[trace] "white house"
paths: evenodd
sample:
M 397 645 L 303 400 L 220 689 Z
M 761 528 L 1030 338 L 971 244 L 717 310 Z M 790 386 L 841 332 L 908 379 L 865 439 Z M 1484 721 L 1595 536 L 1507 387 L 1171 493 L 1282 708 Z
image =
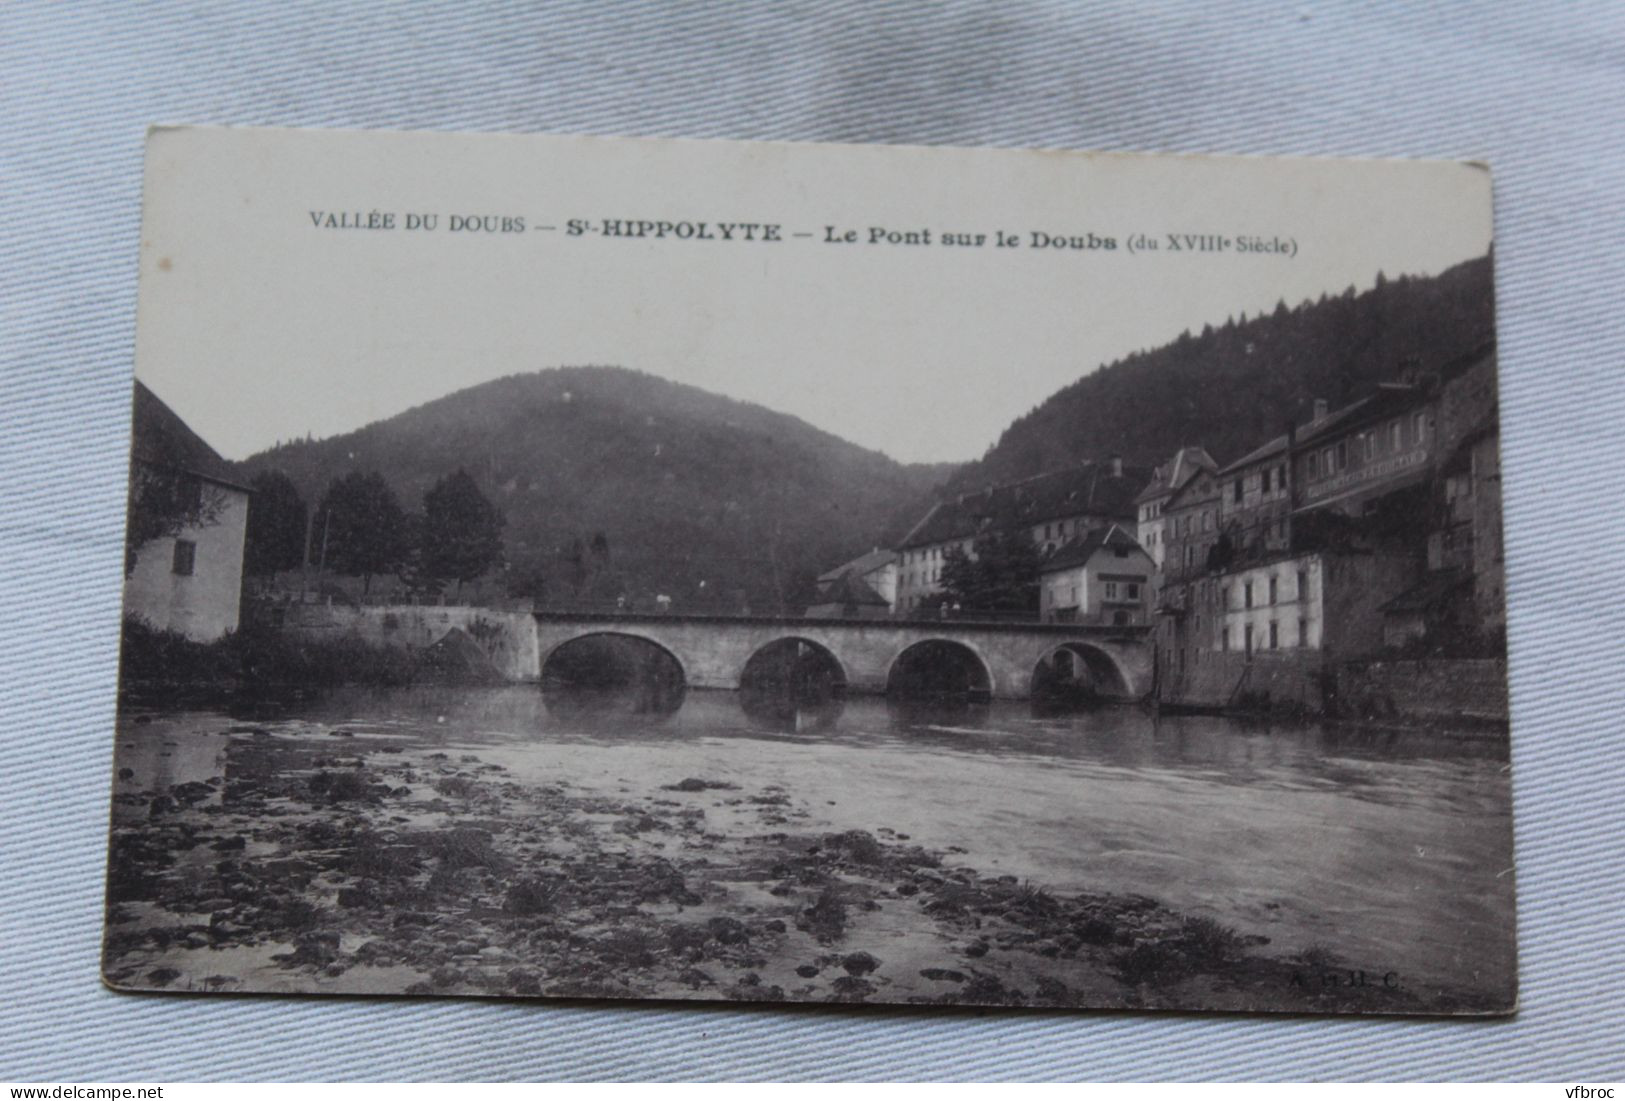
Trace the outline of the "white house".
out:
M 844 587 L 843 577 L 849 575 L 876 593 L 889 610 L 895 607 L 898 585 L 898 554 L 888 549 L 875 548 L 871 551 L 822 574 L 817 579 L 819 594 L 816 604 L 830 603 L 822 598 L 838 586 Z M 873 601 L 865 598 L 864 605 L 871 605 Z
M 1152 580 L 1157 567 L 1149 554 L 1121 527 L 1115 524 L 1103 530 L 1096 530 L 1062 544 L 1040 568 L 1040 616 L 1043 622 L 1072 622 L 1111 625 L 1140 625 L 1149 622 Z
M 126 519 L 134 531 L 153 528 L 159 532 L 133 548 L 126 564 L 123 611 L 157 629 L 173 631 L 195 641 L 212 641 L 238 628 L 249 490 L 232 480 L 227 463 L 139 380 L 135 384 L 131 466 L 131 515 Z M 165 523 L 163 515 L 184 514 L 185 522 Z

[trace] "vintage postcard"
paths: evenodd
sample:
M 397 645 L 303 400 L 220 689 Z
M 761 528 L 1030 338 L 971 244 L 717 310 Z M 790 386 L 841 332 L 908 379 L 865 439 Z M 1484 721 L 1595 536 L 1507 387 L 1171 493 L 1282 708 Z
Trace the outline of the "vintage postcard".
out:
M 1483 165 L 430 133 L 158 128 L 148 140 L 103 975 L 118 990 L 404 994 L 1408 1014 L 1504 1014 L 1516 1007 L 1516 968 L 1490 178 Z

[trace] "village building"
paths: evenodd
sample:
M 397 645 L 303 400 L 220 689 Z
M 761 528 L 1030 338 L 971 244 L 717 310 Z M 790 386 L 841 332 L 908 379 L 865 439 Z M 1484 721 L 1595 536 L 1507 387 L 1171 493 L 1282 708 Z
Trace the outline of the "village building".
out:
M 1027 530 L 1042 556 L 1050 556 L 1063 542 L 1115 524 L 1133 525 L 1136 514 L 1134 499 L 1152 476 L 1149 468 L 1127 465 L 1115 457 L 1104 462 L 1085 462 L 1076 466 L 959 495 L 937 503 L 899 544 L 897 613 L 909 614 L 942 591 L 941 576 L 945 556 L 952 547 L 973 558 L 976 537 L 993 532 Z
M 881 596 L 889 607 L 895 603 L 897 592 L 898 568 L 898 553 L 888 549 L 876 548 L 869 552 L 819 575 L 816 582 L 821 592 L 829 584 L 839 580 L 844 574 L 851 574 Z
M 143 383 L 135 382 L 131 464 L 131 525 L 149 524 L 158 533 L 132 548 L 126 565 L 124 612 L 156 629 L 175 632 L 195 641 L 213 641 L 238 628 L 249 491 L 233 479 L 227 463 Z M 185 516 L 186 522 L 166 522 L 165 513 Z
M 1505 627 L 1504 560 L 1501 507 L 1496 356 L 1489 344 L 1445 369 L 1435 405 L 1437 473 L 1431 484 L 1430 524 L 1426 532 L 1426 577 L 1386 607 L 1386 640 L 1395 647 L 1428 638 L 1457 647 L 1500 643 Z
M 1135 538 L 1151 557 L 1159 570 L 1163 568 L 1166 554 L 1166 506 L 1171 496 L 1202 471 L 1214 471 L 1217 465 L 1204 449 L 1197 447 L 1184 447 L 1171 459 L 1155 468 L 1150 482 L 1134 500 L 1137 510 Z
M 1211 488 L 1201 474 L 1170 496 L 1163 509 L 1168 544 L 1158 601 L 1159 696 L 1168 703 L 1228 707 L 1249 696 L 1319 707 L 1324 675 L 1332 663 L 1365 657 L 1418 639 L 1482 637 L 1504 628 L 1493 347 L 1485 347 L 1428 374 L 1386 385 L 1334 412 L 1317 401 L 1314 417 L 1214 473 Z M 1217 504 L 1220 535 L 1204 537 L 1205 519 Z
M 1219 525 L 1224 535 L 1225 553 L 1234 558 L 1247 559 L 1283 553 L 1290 549 L 1290 515 L 1294 506 L 1290 478 L 1292 434 L 1288 433 L 1272 440 L 1218 471 L 1216 477 L 1219 487 Z M 1317 401 L 1311 426 L 1323 424 L 1328 420 L 1324 401 Z
M 1183 602 L 1176 607 L 1164 601 L 1157 635 L 1160 699 L 1169 704 L 1205 708 L 1233 707 L 1251 700 L 1296 704 L 1315 711 L 1322 706 L 1323 675 L 1331 662 L 1364 656 L 1384 646 L 1383 604 L 1405 589 L 1417 574 L 1418 559 L 1400 554 L 1313 551 L 1215 573 L 1186 584 Z
M 880 618 L 890 615 L 896 598 L 897 582 L 897 553 L 877 548 L 872 551 L 820 575 L 817 580 L 815 597 L 805 613 L 809 618 Z
M 813 603 L 809 605 L 805 613 L 807 618 L 837 619 L 884 619 L 891 615 L 890 603 L 855 573 L 847 572 L 828 582 L 822 583 Z
M 1161 542 L 1164 555 L 1158 582 L 1160 591 L 1172 599 L 1179 599 L 1181 591 L 1176 583 L 1207 572 L 1220 537 L 1220 487 L 1215 470 L 1201 468 L 1181 486 L 1170 494 L 1163 504 Z
M 1149 622 L 1151 603 L 1151 585 L 1156 565 L 1147 551 L 1122 527 L 1112 523 L 1108 528 L 1092 530 L 1061 545 L 1046 561 L 1040 571 L 1040 619 L 1046 623 L 1076 623 L 1118 626 L 1143 625 Z

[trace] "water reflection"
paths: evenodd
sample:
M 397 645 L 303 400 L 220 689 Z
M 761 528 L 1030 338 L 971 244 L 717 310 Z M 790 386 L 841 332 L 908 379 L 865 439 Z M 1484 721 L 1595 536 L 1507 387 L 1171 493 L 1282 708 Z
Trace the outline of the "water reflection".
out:
M 760 731 L 803 734 L 828 731 L 837 727 L 845 711 L 846 701 L 843 694 L 801 694 L 777 689 L 747 688 L 738 693 L 738 707 L 754 728 Z
M 665 719 L 681 708 L 687 690 L 681 666 L 669 652 L 645 640 L 606 632 L 573 640 L 556 648 L 542 666 L 542 696 L 549 710 L 566 720 L 589 722 L 612 719 L 641 718 Z
M 1111 704 L 1080 712 L 1051 713 L 1041 704 L 1001 700 L 978 702 L 966 696 L 920 697 L 831 696 L 823 699 L 773 693 L 691 690 L 674 700 L 556 685 L 477 688 L 343 689 L 318 700 L 276 710 L 254 708 L 255 721 L 279 718 L 349 726 L 353 729 L 422 733 L 439 739 L 591 741 L 597 743 L 678 742 L 737 737 L 821 742 L 863 748 L 911 747 L 1050 762 L 1091 761 L 1123 768 L 1196 770 L 1248 783 L 1268 774 L 1295 774 L 1315 780 L 1358 783 L 1374 763 L 1414 769 L 1507 761 L 1506 735 L 1440 729 L 1378 729 L 1317 723 L 1248 721 L 1208 715 L 1159 715 L 1151 708 Z

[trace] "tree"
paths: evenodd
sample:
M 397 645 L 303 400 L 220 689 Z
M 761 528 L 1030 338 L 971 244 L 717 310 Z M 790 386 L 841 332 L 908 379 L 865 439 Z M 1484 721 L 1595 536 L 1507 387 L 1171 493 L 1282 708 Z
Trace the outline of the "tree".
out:
M 319 506 L 313 538 L 318 546 L 325 547 L 324 562 L 343 573 L 362 576 L 366 593 L 373 575 L 395 571 L 405 562 L 408 548 L 406 517 L 395 496 L 378 472 L 351 472 L 329 484 Z
M 425 560 L 424 545 L 425 520 L 421 514 L 406 514 L 403 532 L 403 540 L 405 551 L 402 562 L 396 567 L 395 572 L 407 592 L 416 598 L 438 597 L 444 587 L 445 578 L 437 577 L 428 571 Z
M 249 484 L 252 491 L 247 522 L 244 551 L 244 570 L 249 576 L 266 577 L 278 571 L 298 568 L 303 563 L 307 522 L 307 507 L 290 478 L 278 470 L 268 470 L 256 475 Z
M 534 604 L 542 604 L 548 597 L 548 564 L 542 556 L 532 553 L 507 574 L 507 589 L 509 596 L 529 600 Z
M 941 583 L 945 601 L 958 604 L 963 610 L 1036 613 L 1039 607 L 1038 588 L 1041 554 L 1025 528 L 986 532 L 975 540 L 972 554 L 966 554 L 960 546 L 951 547 L 944 553 L 941 574 Z
M 422 570 L 432 578 L 457 581 L 459 594 L 463 582 L 475 579 L 501 563 L 503 558 L 502 531 L 506 521 L 503 513 L 487 499 L 467 472 L 460 468 L 453 474 L 442 478 L 425 494 L 422 533 Z
M 128 489 L 125 570 L 127 576 L 134 571 L 139 549 L 154 539 L 177 536 L 186 529 L 210 527 L 217 523 L 228 502 L 225 492 L 196 475 L 156 466 L 137 460 L 131 464 Z

